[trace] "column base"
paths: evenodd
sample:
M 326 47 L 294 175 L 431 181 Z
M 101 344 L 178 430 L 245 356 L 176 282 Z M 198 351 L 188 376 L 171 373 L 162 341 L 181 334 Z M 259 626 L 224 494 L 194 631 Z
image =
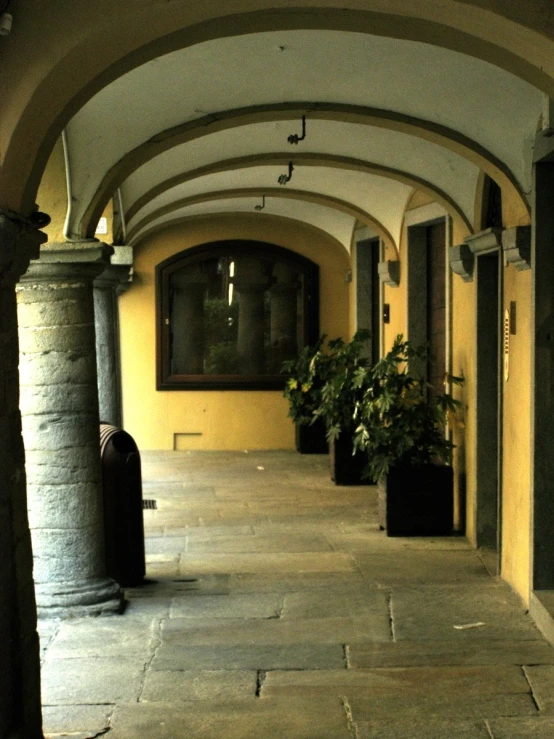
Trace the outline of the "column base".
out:
M 39 618 L 73 618 L 91 616 L 111 615 L 117 613 L 121 613 L 123 609 L 123 593 L 118 583 L 109 577 L 76 581 L 36 584 L 37 614 Z

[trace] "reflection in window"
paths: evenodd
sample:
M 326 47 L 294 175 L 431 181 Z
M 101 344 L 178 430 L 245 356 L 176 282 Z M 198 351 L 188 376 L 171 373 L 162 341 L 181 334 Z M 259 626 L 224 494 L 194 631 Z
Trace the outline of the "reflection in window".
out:
M 279 376 L 283 362 L 296 356 L 302 347 L 318 335 L 317 314 L 314 307 L 317 283 L 317 267 L 307 260 L 287 250 L 255 242 L 233 242 L 212 244 L 185 252 L 158 266 L 158 290 L 161 294 L 162 340 L 159 361 L 159 386 L 239 386 L 278 387 L 283 381 Z

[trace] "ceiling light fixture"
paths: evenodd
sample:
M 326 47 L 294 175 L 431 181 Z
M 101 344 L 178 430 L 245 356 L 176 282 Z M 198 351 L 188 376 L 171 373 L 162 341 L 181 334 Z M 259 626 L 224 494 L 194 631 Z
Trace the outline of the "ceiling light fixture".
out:
M 302 117 L 302 133 L 300 136 L 297 134 L 292 134 L 288 136 L 288 142 L 291 144 L 298 144 L 298 142 L 304 140 L 306 136 L 306 117 L 304 114 Z
M 260 204 L 256 205 L 254 209 L 257 211 L 260 211 L 264 209 L 265 207 L 265 195 L 263 195 L 262 198 L 262 204 Z
M 278 179 L 278 183 L 281 185 L 286 185 L 290 180 L 291 179 L 294 168 L 292 161 L 290 161 L 288 167 L 288 175 L 286 174 L 281 174 Z

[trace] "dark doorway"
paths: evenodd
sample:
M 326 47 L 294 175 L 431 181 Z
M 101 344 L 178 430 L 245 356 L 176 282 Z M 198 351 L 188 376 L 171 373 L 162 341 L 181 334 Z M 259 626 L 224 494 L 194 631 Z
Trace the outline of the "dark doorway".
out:
M 446 369 L 446 270 L 445 263 L 446 241 L 446 229 L 445 218 L 430 223 L 408 227 L 408 337 L 415 346 L 427 345 L 429 352 L 429 359 L 426 366 L 421 367 L 421 374 L 440 391 L 443 387 Z
M 427 377 L 430 384 L 439 392 L 443 391 L 446 368 L 446 311 L 445 248 L 446 228 L 444 221 L 426 227 L 427 242 L 426 246 L 427 258 L 427 333 L 429 349 L 429 357 L 427 369 Z
M 485 554 L 490 554 L 489 569 L 499 575 L 500 521 L 500 482 L 499 459 L 501 446 L 499 436 L 501 426 L 500 421 L 500 379 L 501 293 L 499 280 L 501 274 L 499 252 L 479 255 L 476 262 L 477 306 L 476 357 L 477 363 L 476 412 L 476 484 L 475 531 L 477 546 L 485 549 Z
M 369 329 L 371 333 L 371 340 L 369 344 L 370 355 L 368 359 L 372 364 L 380 358 L 380 327 L 381 323 L 380 308 L 380 285 L 378 269 L 380 258 L 380 238 L 372 238 L 357 242 L 356 250 L 356 264 L 357 286 L 356 296 L 357 320 L 357 329 Z

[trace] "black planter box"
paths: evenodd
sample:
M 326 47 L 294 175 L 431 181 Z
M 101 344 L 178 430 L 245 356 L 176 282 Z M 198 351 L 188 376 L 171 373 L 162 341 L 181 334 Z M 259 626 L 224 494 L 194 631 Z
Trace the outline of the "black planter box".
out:
M 374 483 L 370 480 L 362 477 L 363 471 L 367 464 L 367 455 L 363 452 L 358 451 L 353 455 L 353 445 L 352 440 L 349 435 L 342 434 L 329 445 L 330 471 L 331 479 L 338 485 L 368 485 Z
M 451 535 L 453 531 L 453 470 L 451 466 L 430 464 L 419 466 L 399 466 L 392 469 L 383 481 L 379 481 L 379 523 L 389 536 L 428 536 Z
M 296 424 L 296 448 L 299 453 L 304 454 L 328 454 L 328 443 L 326 437 L 326 426 L 322 420 L 318 419 L 311 425 L 302 425 Z

